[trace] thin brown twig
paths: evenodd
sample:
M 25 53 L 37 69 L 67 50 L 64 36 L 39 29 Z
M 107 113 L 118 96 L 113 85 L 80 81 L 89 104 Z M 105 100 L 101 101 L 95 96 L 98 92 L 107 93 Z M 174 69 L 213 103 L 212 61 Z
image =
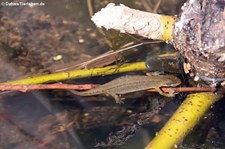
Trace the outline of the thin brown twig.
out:
M 58 69 L 53 72 L 61 72 L 76 69 L 80 69 L 84 68 L 88 69 L 93 68 L 98 68 L 106 66 L 113 63 L 113 62 L 117 61 L 121 59 L 121 55 L 120 54 L 126 51 L 143 45 L 159 43 L 163 41 L 155 41 L 145 42 L 139 41 L 142 43 L 135 44 L 135 42 L 131 42 L 127 44 L 126 45 L 125 47 L 121 47 L 121 49 L 117 49 L 116 51 L 111 50 L 96 57 L 87 61 L 77 64 L 74 65 L 69 67 L 65 67 L 65 65 L 62 69 Z
M 175 92 L 212 92 L 216 90 L 214 88 L 206 87 L 162 87 L 161 90 L 162 88 L 163 92 L 170 92 L 171 90 Z M 152 92 L 156 92 L 156 89 L 150 89 L 147 91 Z M 225 90 L 225 88 L 222 89 Z
M 78 85 L 65 84 L 59 83 L 55 83 L 53 84 L 43 84 L 27 85 L 0 85 L 0 91 L 17 91 L 26 92 L 30 90 L 41 90 L 54 89 L 71 90 L 85 90 L 93 88 L 99 85 L 90 84 Z
M 100 85 L 94 84 L 90 84 L 76 85 L 59 83 L 55 83 L 53 84 L 45 84 L 27 85 L 0 85 L 0 91 L 18 91 L 25 92 L 31 90 L 42 90 L 53 89 L 70 90 L 86 90 L 94 88 Z M 180 92 L 212 92 L 216 90 L 214 88 L 206 87 L 162 87 L 161 89 L 165 92 L 171 92 L 169 91 Z M 150 92 L 157 92 L 157 90 L 153 88 L 148 90 Z M 222 88 L 218 91 L 225 91 L 225 88 Z

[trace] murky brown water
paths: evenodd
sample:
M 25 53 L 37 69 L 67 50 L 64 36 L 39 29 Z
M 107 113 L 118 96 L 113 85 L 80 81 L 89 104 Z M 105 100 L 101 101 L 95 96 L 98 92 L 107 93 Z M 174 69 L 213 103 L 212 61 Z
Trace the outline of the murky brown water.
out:
M 131 95 L 124 105 L 115 104 L 111 98 L 102 96 L 86 98 L 78 97 L 66 91 L 37 91 L 26 93 L 10 93 L 1 97 L 0 110 L 0 148 L 20 149 L 29 148 L 58 149 L 64 148 L 83 149 L 92 148 L 96 145 L 103 145 L 118 144 L 128 142 L 117 148 L 143 148 L 148 142 L 162 126 L 178 105 L 178 102 L 171 102 L 165 107 L 163 112 L 157 115 L 160 109 L 165 104 L 157 94 L 150 98 L 143 94 Z M 1 44 L 0 49 L 0 71 L 3 75 L 0 76 L 1 82 L 9 80 L 46 72 L 42 70 L 53 71 L 57 66 L 65 67 L 75 62 L 80 63 L 109 50 L 110 49 L 104 38 L 90 20 L 87 1 L 83 0 L 33 0 L 33 2 L 42 2 L 46 5 L 40 8 L 4 7 L 0 7 L 1 26 L 0 31 L 1 35 L 0 40 Z M 164 0 L 157 10 L 155 6 L 157 2 L 156 0 L 129 1 L 123 0 L 91 0 L 94 10 L 98 10 L 110 2 L 122 3 L 138 9 L 151 11 L 156 10 L 156 12 L 172 15 L 177 13 L 182 2 L 178 0 L 172 0 L 168 1 Z M 117 48 L 130 41 L 130 39 L 124 42 L 125 38 L 121 38 L 121 34 L 112 32 L 116 35 L 109 39 Z M 101 77 L 78 80 L 78 82 L 94 83 L 105 82 L 118 76 L 110 76 L 106 79 Z M 165 50 L 171 49 L 165 44 L 160 43 L 141 47 L 141 49 L 154 49 L 158 51 L 162 48 Z M 139 54 L 133 54 L 131 60 L 145 60 L 147 53 L 146 51 Z M 58 55 L 63 56 L 59 61 L 53 58 Z M 111 134 L 107 143 L 102 143 Z M 113 133 L 118 137 L 113 139 Z M 133 132 L 136 132 L 134 136 L 130 137 Z M 149 122 L 147 126 L 139 126 L 145 124 Z

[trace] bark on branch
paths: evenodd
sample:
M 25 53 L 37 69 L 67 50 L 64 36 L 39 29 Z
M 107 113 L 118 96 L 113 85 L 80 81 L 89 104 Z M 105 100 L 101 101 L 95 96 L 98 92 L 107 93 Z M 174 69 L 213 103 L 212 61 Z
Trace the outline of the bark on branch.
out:
M 174 22 L 174 17 L 155 14 L 132 9 L 121 4 L 118 6 L 112 3 L 110 3 L 104 8 L 103 8 L 92 17 L 92 21 L 99 27 L 103 27 L 107 29 L 114 29 L 119 30 L 119 31 L 124 33 L 125 32 L 132 34 L 140 35 L 141 36 L 152 39 L 160 39 L 166 41 L 170 41 L 172 38 L 172 30 Z

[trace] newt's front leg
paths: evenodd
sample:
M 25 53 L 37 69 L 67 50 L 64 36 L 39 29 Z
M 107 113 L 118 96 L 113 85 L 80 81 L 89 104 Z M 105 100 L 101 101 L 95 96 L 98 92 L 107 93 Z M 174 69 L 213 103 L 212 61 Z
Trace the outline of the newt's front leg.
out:
M 174 91 L 172 90 L 169 91 L 169 93 L 166 93 L 159 87 L 154 88 L 160 93 L 158 94 L 160 94 L 167 97 L 174 97 L 175 95 Z

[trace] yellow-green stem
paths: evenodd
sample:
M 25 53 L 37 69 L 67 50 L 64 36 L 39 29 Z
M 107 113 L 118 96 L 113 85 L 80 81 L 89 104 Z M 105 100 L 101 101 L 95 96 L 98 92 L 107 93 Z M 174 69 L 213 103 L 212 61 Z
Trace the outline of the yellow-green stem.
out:
M 65 72 L 61 72 L 57 73 L 44 75 L 31 77 L 19 80 L 12 81 L 0 83 L 2 84 L 19 85 L 38 84 L 50 82 L 62 81 L 65 80 L 82 78 L 96 76 L 101 76 L 108 75 L 125 72 L 132 71 L 140 71 L 147 70 L 147 69 L 144 62 L 137 62 L 135 63 L 129 63 L 118 66 L 119 65 L 114 65 L 101 68 L 86 69 L 69 71 Z
M 167 123 L 160 131 L 154 139 L 147 145 L 145 149 L 168 149 L 175 148 L 175 146 L 179 144 L 183 139 L 193 128 L 199 121 L 204 115 L 207 110 L 215 103 L 220 96 L 212 93 L 194 93 L 196 94 L 191 94 L 187 96 L 187 97 L 180 107 L 178 109 L 173 115 Z

